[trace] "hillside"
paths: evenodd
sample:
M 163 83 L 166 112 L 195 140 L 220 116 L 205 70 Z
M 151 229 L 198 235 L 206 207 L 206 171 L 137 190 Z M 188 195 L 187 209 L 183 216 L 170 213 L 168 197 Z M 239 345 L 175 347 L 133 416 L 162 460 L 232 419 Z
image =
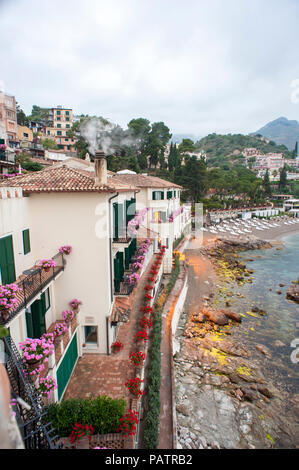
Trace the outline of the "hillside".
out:
M 289 120 L 285 117 L 281 117 L 271 122 L 270 122 L 256 132 L 257 133 L 274 141 L 278 144 L 287 146 L 290 151 L 294 150 L 296 142 L 299 142 L 299 123 L 295 120 Z
M 244 160 L 241 152 L 246 148 L 251 148 L 253 147 L 258 149 L 263 153 L 274 152 L 283 153 L 286 158 L 292 158 L 291 151 L 290 153 L 285 145 L 278 145 L 274 142 L 270 141 L 269 144 L 260 138 L 251 135 L 233 134 L 222 135 L 216 134 L 210 134 L 197 142 L 196 147 L 200 150 L 204 150 L 207 155 L 208 166 L 217 166 L 242 164 Z

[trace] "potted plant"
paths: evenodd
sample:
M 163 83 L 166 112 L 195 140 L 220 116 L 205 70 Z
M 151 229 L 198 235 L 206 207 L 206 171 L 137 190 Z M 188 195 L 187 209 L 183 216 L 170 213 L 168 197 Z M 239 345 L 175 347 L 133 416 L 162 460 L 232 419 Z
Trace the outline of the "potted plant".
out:
M 57 389 L 57 385 L 56 381 L 53 377 L 49 376 L 45 377 L 40 377 L 39 380 L 39 385 L 38 390 L 43 397 L 49 398 L 51 394 L 51 392 Z
M 119 341 L 114 341 L 116 342 L 112 343 L 111 348 L 112 352 L 115 353 L 119 352 L 123 347 L 123 343 L 122 343 Z
M 59 252 L 63 254 L 68 255 L 72 252 L 72 246 L 68 245 L 64 245 L 59 248 Z
M 71 310 L 66 310 L 62 312 L 62 314 L 63 320 L 67 323 L 65 324 L 71 323 L 75 315 L 73 311 Z
M 77 299 L 74 299 L 70 301 L 69 304 L 74 312 L 77 313 L 79 309 L 79 305 L 82 305 L 82 301 L 81 301 Z
M 38 367 L 42 363 L 47 360 L 49 356 L 53 353 L 54 349 L 54 345 L 50 342 L 43 338 L 37 339 L 36 337 L 35 339 L 31 338 L 27 338 L 24 342 L 19 343 L 20 348 L 23 352 L 23 356 L 26 362 L 31 366 Z
M 54 260 L 50 259 L 43 259 L 39 262 L 39 266 L 47 272 L 50 271 L 51 267 L 55 267 L 56 266 L 56 262 Z
M 145 392 L 141 390 L 141 384 L 145 381 L 143 380 L 142 380 L 138 377 L 134 378 L 136 379 L 129 379 L 125 384 L 125 385 L 128 389 L 137 399 L 143 395 L 145 394 Z
M 128 412 L 124 414 L 120 420 L 120 425 L 118 429 L 117 428 L 117 432 L 122 432 L 124 435 L 124 437 L 133 436 L 136 434 L 137 429 L 136 424 L 139 423 L 138 415 L 137 411 L 128 410 Z
M 69 437 L 71 442 L 71 443 L 78 442 L 83 438 L 84 439 L 88 438 L 90 440 L 93 433 L 94 429 L 92 425 L 83 424 L 79 423 L 76 422 L 71 433 Z
M 4 320 L 8 318 L 10 310 L 15 308 L 18 303 L 17 294 L 19 291 L 20 293 L 22 289 L 18 287 L 16 283 L 10 283 L 12 284 L 8 284 L 0 286 L 0 313 Z
M 54 331 L 54 335 L 55 339 L 56 339 L 63 335 L 68 329 L 68 328 L 65 322 L 58 322 L 55 324 Z
M 141 351 L 139 351 L 135 353 L 131 352 L 129 356 L 130 359 L 133 364 L 137 366 L 143 365 L 144 359 L 145 361 L 146 354 Z

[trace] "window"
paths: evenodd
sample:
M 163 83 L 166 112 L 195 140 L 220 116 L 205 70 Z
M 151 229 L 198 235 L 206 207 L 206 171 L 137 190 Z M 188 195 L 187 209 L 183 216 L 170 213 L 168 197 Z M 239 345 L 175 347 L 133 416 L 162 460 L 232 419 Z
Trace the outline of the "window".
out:
M 65 111 L 65 114 L 68 115 L 69 115 L 69 111 Z
M 85 333 L 85 342 L 86 344 L 97 345 L 97 327 L 95 326 L 86 326 L 84 327 Z
M 68 138 L 63 139 L 67 142 L 68 140 Z
M 66 128 L 70 128 L 70 125 L 68 124 L 66 124 Z
M 152 197 L 153 195 L 153 200 L 164 200 L 164 191 L 153 191 Z
M 29 229 L 24 229 L 22 233 L 23 237 L 23 251 L 24 255 L 28 254 L 31 250 L 30 243 L 30 238 Z
M 60 121 L 62 119 L 59 117 L 57 117 L 57 121 Z
M 173 192 L 171 191 L 167 191 L 167 199 L 172 199 L 173 195 Z
M 61 128 L 61 124 L 57 124 L 57 128 Z
M 58 109 L 56 112 L 57 115 L 60 115 L 61 113 L 60 109 L 59 111 Z
M 43 293 L 41 298 L 42 298 L 44 302 L 44 307 L 46 313 L 49 309 L 51 305 L 50 300 L 50 292 L 49 288 Z
M 69 121 L 70 120 L 67 116 L 66 119 L 66 121 Z
M 62 134 L 62 132 L 61 131 L 57 131 L 57 135 L 61 136 Z
M 47 134 L 48 135 L 50 135 L 50 131 L 48 129 Z

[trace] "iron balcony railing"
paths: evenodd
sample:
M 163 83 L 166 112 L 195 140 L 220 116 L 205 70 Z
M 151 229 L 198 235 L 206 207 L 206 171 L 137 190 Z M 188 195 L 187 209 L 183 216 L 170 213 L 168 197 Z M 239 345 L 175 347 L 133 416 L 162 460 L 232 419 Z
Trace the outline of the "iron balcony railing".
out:
M 134 284 L 125 279 L 124 281 L 120 281 L 117 283 L 115 283 L 115 295 L 122 296 L 122 295 L 127 296 L 129 296 L 133 290 L 134 288 Z
M 5 351 L 5 366 L 10 382 L 12 397 L 16 399 L 16 405 L 12 406 L 16 414 L 16 419 L 26 449 L 53 449 L 61 447 L 59 443 L 59 437 L 49 421 L 47 423 L 47 413 L 43 402 L 38 392 L 29 375 L 24 372 L 24 361 L 21 357 L 11 337 L 8 336 L 3 339 Z
M 13 154 L 10 152 L 0 149 L 0 163 L 3 162 L 8 163 L 14 165 L 16 164 L 16 158 L 14 152 Z
M 59 253 L 52 258 L 56 263 L 56 267 L 51 267 L 49 271 L 48 271 L 36 266 L 24 272 L 24 276 L 14 283 L 21 289 L 17 294 L 17 298 L 18 302 L 15 307 L 6 313 L 0 313 L 0 325 L 6 325 L 22 310 L 28 307 L 31 300 L 41 293 L 48 284 L 57 277 L 58 274 L 64 270 L 65 262 L 63 254 Z

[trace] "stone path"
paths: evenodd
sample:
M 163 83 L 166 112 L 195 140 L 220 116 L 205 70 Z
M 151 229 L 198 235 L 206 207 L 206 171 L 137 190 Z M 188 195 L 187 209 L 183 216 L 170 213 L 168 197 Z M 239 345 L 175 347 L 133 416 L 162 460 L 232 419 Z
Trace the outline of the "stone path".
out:
M 162 319 L 162 330 L 163 332 L 161 346 L 161 378 L 160 401 L 160 415 L 159 438 L 159 449 L 170 449 L 174 448 L 173 443 L 173 402 L 172 397 L 173 391 L 173 387 L 171 371 L 172 367 L 172 337 L 171 324 L 174 311 L 177 301 L 184 284 L 186 271 L 182 262 L 180 265 L 180 273 L 173 289 L 167 300 L 163 310 Z

